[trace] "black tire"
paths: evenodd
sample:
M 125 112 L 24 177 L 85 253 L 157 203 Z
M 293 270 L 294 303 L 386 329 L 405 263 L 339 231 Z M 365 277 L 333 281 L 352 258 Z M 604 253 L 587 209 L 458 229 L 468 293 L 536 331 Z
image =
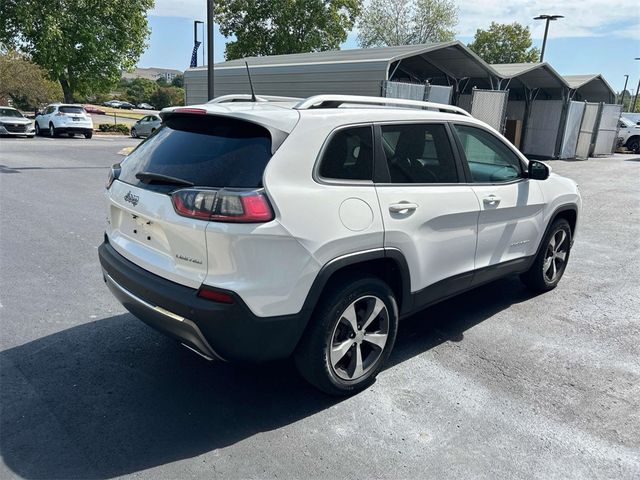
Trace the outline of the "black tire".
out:
M 138 138 L 138 134 L 136 129 L 134 128 L 132 128 L 131 131 L 131 137 L 134 138 Z
M 640 138 L 631 138 L 627 143 L 627 149 L 637 154 L 640 153 Z
M 36 120 L 35 125 L 35 136 L 40 136 L 42 135 L 42 131 L 39 126 L 38 122 Z
M 50 123 L 49 128 L 49 136 L 52 137 L 57 137 L 58 135 L 58 133 L 56 129 L 52 123 Z
M 76 135 L 72 132 L 70 132 L 68 133 L 67 134 L 69 138 L 74 138 L 75 136 Z
M 375 277 L 361 277 L 351 276 L 340 279 L 328 287 L 315 309 L 305 332 L 294 354 L 294 361 L 301 375 L 310 383 L 319 389 L 331 395 L 351 395 L 369 387 L 375 380 L 376 375 L 381 371 L 393 348 L 398 328 L 398 308 L 393 292 L 386 283 Z M 354 379 L 343 378 L 349 375 L 346 366 L 343 371 L 340 363 L 355 365 L 359 358 L 363 374 Z M 346 321 L 346 310 L 351 308 L 353 303 L 353 313 L 358 317 L 357 337 L 350 328 L 350 323 Z M 330 351 L 331 345 L 341 345 L 346 345 L 335 368 L 332 363 Z M 386 342 L 381 349 L 364 339 L 370 334 L 380 336 L 386 334 Z M 385 309 L 376 315 L 370 315 L 378 301 L 383 301 Z M 343 329 L 350 331 L 338 344 L 332 343 Z M 372 318 L 369 328 L 362 329 L 364 317 Z
M 564 218 L 555 220 L 542 242 L 540 250 L 529 270 L 520 276 L 523 283 L 533 290 L 539 292 L 545 292 L 554 289 L 557 285 L 562 277 L 569 260 L 572 234 L 570 225 Z M 560 253 L 560 248 L 565 253 L 564 260 L 559 264 L 559 256 L 555 258 L 551 252 L 555 246 Z M 561 232 L 564 232 L 565 236 L 563 239 Z M 548 275 L 554 271 L 554 275 Z M 551 259 L 550 263 L 546 263 Z
M 87 132 L 89 133 L 85 133 L 84 136 L 87 139 L 91 139 L 93 134 L 93 132 Z

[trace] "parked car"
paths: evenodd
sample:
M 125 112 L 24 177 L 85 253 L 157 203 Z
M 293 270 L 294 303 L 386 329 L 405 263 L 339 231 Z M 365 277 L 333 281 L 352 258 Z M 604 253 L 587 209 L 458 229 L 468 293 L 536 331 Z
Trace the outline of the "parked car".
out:
M 159 115 L 148 115 L 137 121 L 131 128 L 131 135 L 133 138 L 144 137 L 151 135 L 154 132 L 160 127 L 162 121 Z
M 23 136 L 31 138 L 35 136 L 33 121 L 27 118 L 19 111 L 13 107 L 5 106 L 0 106 L 0 136 Z
M 516 274 L 532 289 L 541 293 L 555 288 L 565 271 L 578 224 L 581 199 L 576 182 L 552 173 L 546 164 L 526 158 L 498 132 L 458 107 L 398 99 L 333 95 L 321 95 L 303 100 L 246 102 L 216 101 L 204 105 L 164 109 L 160 129 L 111 170 L 106 188 L 109 204 L 105 238 L 98 251 L 104 278 L 112 293 L 137 317 L 208 359 L 263 361 L 292 356 L 301 374 L 312 384 L 330 394 L 351 394 L 371 385 L 393 349 L 399 320 L 436 302 L 501 277 Z
M 153 110 L 155 109 L 155 107 L 147 103 L 141 103 L 137 105 L 137 107 L 138 109 Z
M 106 113 L 105 111 L 95 106 L 91 105 L 83 105 L 83 107 L 87 113 L 94 114 L 105 115 Z
M 618 134 L 619 144 L 624 146 L 629 150 L 635 153 L 640 153 L 640 125 L 636 124 L 630 119 L 622 116 L 619 121 L 619 127 Z
M 102 103 L 104 104 L 101 105 L 113 108 L 120 108 L 120 106 L 122 102 L 117 100 L 112 100 L 108 101 Z
M 135 105 L 125 101 L 121 101 L 117 107 L 116 108 L 131 110 L 131 109 L 135 108 Z
M 624 118 L 631 121 L 633 123 L 640 125 L 640 113 L 624 112 L 620 115 Z
M 90 115 L 87 114 L 82 105 L 72 104 L 51 104 L 46 107 L 44 111 L 36 115 L 35 122 L 35 131 L 36 135 L 40 135 L 47 134 L 52 137 L 56 137 L 62 134 L 67 134 L 70 138 L 77 134 L 82 134 L 88 139 L 92 138 L 93 132 L 93 122 Z

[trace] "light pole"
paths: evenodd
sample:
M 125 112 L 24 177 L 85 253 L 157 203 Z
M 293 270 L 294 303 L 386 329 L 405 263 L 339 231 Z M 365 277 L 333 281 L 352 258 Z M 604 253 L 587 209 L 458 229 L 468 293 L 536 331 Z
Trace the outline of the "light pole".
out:
M 194 20 L 194 46 L 196 45 L 197 39 L 197 25 L 200 24 L 204 24 L 204 22 L 198 20 Z M 197 52 L 196 55 L 196 65 L 194 66 L 197 66 Z M 204 44 L 203 46 L 203 52 L 204 50 Z M 204 62 L 204 57 L 203 59 L 203 64 Z
M 214 9 L 213 0 L 207 0 L 207 68 L 208 86 L 207 90 L 208 94 L 208 100 L 214 99 L 214 73 L 213 69 L 214 57 Z
M 631 107 L 631 112 L 634 113 L 635 113 L 635 107 L 637 103 L 638 99 L 638 93 L 640 93 L 640 79 L 639 79 L 637 88 L 636 89 L 636 93 L 633 101 L 633 105 Z M 636 57 L 635 59 L 636 61 L 640 60 L 640 57 Z
M 624 75 L 625 77 L 625 81 L 621 97 L 621 103 L 623 111 L 624 111 L 624 99 L 626 91 L 629 75 Z
M 543 40 L 542 49 L 540 57 L 540 62 L 543 62 L 548 32 L 549 26 L 549 21 L 554 21 L 561 18 L 565 17 L 561 15 L 549 15 L 543 14 L 545 15 L 540 15 L 534 18 L 534 20 L 546 20 L 544 35 Z

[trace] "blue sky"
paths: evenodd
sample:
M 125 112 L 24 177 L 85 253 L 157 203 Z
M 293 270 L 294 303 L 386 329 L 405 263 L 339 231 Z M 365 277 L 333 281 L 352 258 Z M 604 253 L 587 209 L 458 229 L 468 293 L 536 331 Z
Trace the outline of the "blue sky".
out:
M 545 59 L 561 74 L 577 74 L 602 73 L 615 90 L 621 90 L 624 83 L 624 74 L 629 74 L 628 90 L 635 90 L 640 76 L 640 61 L 634 61 L 634 57 L 640 57 L 640 11 L 635 3 L 624 0 L 566 0 L 550 11 L 546 0 L 512 0 L 507 10 L 502 2 L 487 2 L 480 0 L 458 0 L 459 12 L 458 39 L 465 43 L 470 43 L 476 28 L 487 28 L 492 20 L 503 23 L 518 21 L 531 27 L 534 44 L 539 47 L 543 30 L 542 23 L 530 19 L 538 13 L 564 14 L 566 18 L 551 24 Z M 193 19 L 206 19 L 205 0 L 185 0 L 178 2 L 167 0 L 156 0 L 156 8 L 149 13 L 149 24 L 152 31 L 148 47 L 138 63 L 140 67 L 162 67 L 183 70 L 188 66 L 193 45 Z M 224 45 L 226 40 L 216 28 L 214 56 L 216 62 L 224 61 Z M 357 48 L 357 32 L 353 31 L 341 48 Z M 197 64 L 202 64 L 202 47 L 200 47 Z M 201 25 L 198 34 L 200 40 Z

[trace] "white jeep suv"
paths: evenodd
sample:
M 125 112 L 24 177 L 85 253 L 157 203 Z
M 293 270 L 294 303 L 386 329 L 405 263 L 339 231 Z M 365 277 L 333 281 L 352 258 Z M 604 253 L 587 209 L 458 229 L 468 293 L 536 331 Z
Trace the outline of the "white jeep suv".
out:
M 40 135 L 47 134 L 51 137 L 56 137 L 62 134 L 67 134 L 71 137 L 76 134 L 82 134 L 88 139 L 92 138 L 93 132 L 93 122 L 91 116 L 87 113 L 82 105 L 72 104 L 52 104 L 47 106 L 43 112 L 39 112 L 35 118 L 35 129 L 36 135 Z
M 106 283 L 117 298 L 137 317 L 210 360 L 263 361 L 292 356 L 303 377 L 320 389 L 333 394 L 351 394 L 371 384 L 392 351 L 400 319 L 441 300 L 501 277 L 518 273 L 527 285 L 541 292 L 556 287 L 565 270 L 575 234 L 581 202 L 576 182 L 551 173 L 545 164 L 528 160 L 496 131 L 455 106 L 370 97 L 323 95 L 301 100 L 263 97 L 247 103 L 244 96 L 217 99 L 205 105 L 164 109 L 162 126 L 111 171 L 106 189 L 109 205 L 108 225 L 99 255 Z

